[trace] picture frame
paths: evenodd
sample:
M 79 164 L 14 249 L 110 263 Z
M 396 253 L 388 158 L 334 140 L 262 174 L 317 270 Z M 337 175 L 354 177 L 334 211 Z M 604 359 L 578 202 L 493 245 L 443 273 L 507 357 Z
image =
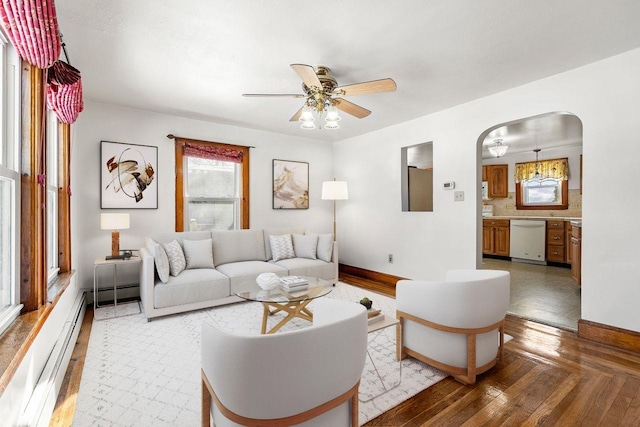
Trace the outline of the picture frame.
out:
M 100 197 L 101 203 L 101 209 L 158 209 L 158 186 L 157 179 L 158 147 L 108 141 L 101 141 L 100 169 L 101 179 Z
M 309 209 L 309 163 L 296 161 L 273 159 L 273 209 Z

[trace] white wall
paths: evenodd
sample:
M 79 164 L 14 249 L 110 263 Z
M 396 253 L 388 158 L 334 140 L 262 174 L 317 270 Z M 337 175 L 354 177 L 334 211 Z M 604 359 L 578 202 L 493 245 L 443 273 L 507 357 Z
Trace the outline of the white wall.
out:
M 297 138 L 260 131 L 100 104 L 87 102 L 85 108 L 72 128 L 72 172 L 72 266 L 77 270 L 80 287 L 88 288 L 93 287 L 93 263 L 95 258 L 110 253 L 110 231 L 100 230 L 100 212 L 129 212 L 131 216 L 131 229 L 120 231 L 120 248 L 138 248 L 144 244 L 145 236 L 150 232 L 174 231 L 175 192 L 174 141 L 167 138 L 168 133 L 183 137 L 242 145 L 255 146 L 250 151 L 250 228 L 274 228 L 300 225 L 309 230 L 327 233 L 332 231 L 332 203 L 320 199 L 322 181 L 333 179 L 331 144 L 305 138 Z M 151 184 L 159 187 L 158 210 L 100 210 L 100 144 L 101 140 L 154 146 L 158 147 L 157 179 Z M 273 158 L 309 162 L 310 188 L 310 208 L 306 210 L 272 210 L 272 162 Z M 136 271 L 122 271 L 120 283 L 137 283 Z M 103 271 L 101 285 L 107 286 L 111 276 Z
M 408 122 L 334 144 L 334 167 L 337 178 L 349 181 L 350 200 L 338 203 L 338 235 L 341 263 L 411 278 L 440 278 L 449 268 L 475 268 L 481 260 L 480 197 L 479 187 L 481 156 L 478 138 L 483 131 L 494 125 L 553 111 L 568 111 L 578 116 L 583 122 L 583 241 L 582 318 L 589 320 L 640 332 L 640 318 L 637 314 L 640 297 L 640 277 L 636 265 L 640 256 L 638 212 L 640 208 L 640 193 L 634 190 L 640 148 L 640 50 L 633 51 Z M 400 188 L 400 147 L 433 140 L 434 158 L 434 213 L 402 212 Z M 455 180 L 457 190 L 464 190 L 464 202 L 453 202 L 453 191 L 442 190 L 442 183 Z M 394 264 L 387 263 L 388 253 L 394 253 Z

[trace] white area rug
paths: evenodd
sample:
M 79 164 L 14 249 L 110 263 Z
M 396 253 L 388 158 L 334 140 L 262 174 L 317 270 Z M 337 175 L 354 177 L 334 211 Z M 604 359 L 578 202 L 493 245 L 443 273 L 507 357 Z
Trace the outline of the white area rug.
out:
M 93 426 L 198 426 L 200 422 L 200 333 L 202 322 L 214 323 L 227 331 L 240 333 L 259 333 L 262 316 L 262 304 L 247 302 L 161 318 L 148 323 L 143 314 L 98 321 L 94 320 L 79 392 L 73 425 L 78 427 Z M 444 378 L 445 374 L 414 359 L 409 358 L 402 361 L 402 378 L 398 386 L 367 402 L 359 402 L 359 420 L 361 425 Z M 395 358 L 395 327 L 390 327 L 377 336 L 370 334 L 369 352 L 386 385 L 397 382 L 400 366 Z M 374 301 L 374 306 L 381 309 L 385 315 L 395 317 L 395 300 L 355 287 L 339 283 L 327 297 L 355 301 L 367 296 Z M 360 387 L 361 399 L 365 399 L 384 390 L 368 357 Z M 284 331 L 310 326 L 309 322 L 295 318 L 280 330 Z M 282 316 L 277 314 L 270 319 L 270 326 L 276 324 Z M 313 310 L 313 302 L 308 306 Z

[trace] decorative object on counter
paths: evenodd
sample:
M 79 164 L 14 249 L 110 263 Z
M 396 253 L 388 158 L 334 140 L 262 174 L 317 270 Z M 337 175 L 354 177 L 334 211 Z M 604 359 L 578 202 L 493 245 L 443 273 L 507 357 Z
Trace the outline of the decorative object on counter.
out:
M 358 302 L 361 304 L 368 310 L 370 310 L 372 307 L 373 301 L 371 301 L 368 297 L 364 297 Z
M 495 139 L 494 141 L 494 145 L 488 147 L 488 149 L 493 156 L 497 158 L 498 158 L 504 155 L 507 151 L 509 147 L 510 146 L 502 144 L 503 139 Z
M 274 273 L 263 273 L 258 275 L 256 279 L 257 284 L 264 290 L 268 290 L 275 289 L 280 283 L 280 277 Z

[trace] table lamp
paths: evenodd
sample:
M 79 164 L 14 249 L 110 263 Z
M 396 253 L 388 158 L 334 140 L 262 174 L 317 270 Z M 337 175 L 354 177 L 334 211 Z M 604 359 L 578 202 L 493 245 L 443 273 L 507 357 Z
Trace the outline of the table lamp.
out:
M 111 256 L 106 256 L 106 259 L 124 259 L 125 255 L 120 255 L 119 246 L 119 230 L 130 228 L 130 217 L 128 213 L 103 213 L 101 216 L 101 229 L 106 230 L 113 230 L 112 233 Z
M 334 240 L 337 240 L 336 229 L 336 200 L 348 200 L 348 191 L 347 182 L 343 181 L 336 181 L 334 178 L 334 181 L 327 181 L 323 182 L 321 198 L 324 200 L 333 200 L 333 228 Z

